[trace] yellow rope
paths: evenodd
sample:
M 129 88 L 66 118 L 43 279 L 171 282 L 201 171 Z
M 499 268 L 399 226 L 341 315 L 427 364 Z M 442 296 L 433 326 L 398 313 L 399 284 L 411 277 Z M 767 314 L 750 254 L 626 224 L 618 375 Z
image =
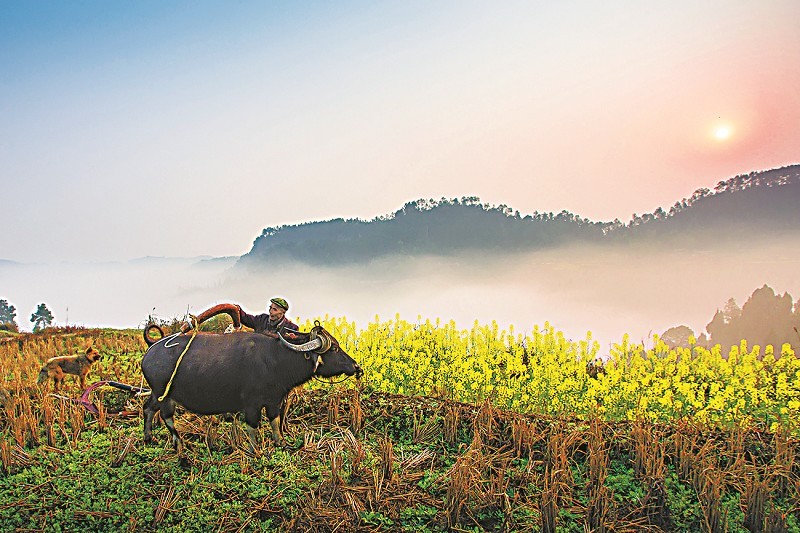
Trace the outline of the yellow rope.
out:
M 193 332 L 192 336 L 181 354 L 178 359 L 176 363 L 175 367 L 164 392 L 158 399 L 159 402 L 163 401 L 167 396 L 170 390 L 172 383 L 182 359 L 187 352 L 195 337 L 196 337 L 199 326 L 197 322 L 197 318 L 193 315 L 189 315 L 190 319 L 190 325 L 192 321 L 194 321 Z

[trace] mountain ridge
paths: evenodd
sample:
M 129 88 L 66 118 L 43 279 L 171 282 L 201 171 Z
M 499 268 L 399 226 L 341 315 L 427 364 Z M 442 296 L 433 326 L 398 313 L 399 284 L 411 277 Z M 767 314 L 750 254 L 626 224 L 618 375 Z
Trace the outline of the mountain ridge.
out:
M 255 240 L 250 251 L 240 258 L 238 266 L 255 266 L 281 260 L 292 260 L 314 265 L 357 263 L 395 254 L 410 255 L 447 255 L 465 252 L 524 252 L 575 244 L 655 244 L 665 246 L 707 246 L 711 243 L 746 244 L 749 239 L 773 235 L 800 235 L 800 164 L 740 175 L 718 183 L 713 190 L 701 187 L 690 197 L 678 201 L 668 211 L 661 208 L 641 216 L 634 214 L 629 222 L 595 222 L 567 211 L 524 215 L 506 205 L 491 206 L 474 197 L 411 201 L 395 212 L 368 220 L 340 218 L 292 225 L 265 228 Z

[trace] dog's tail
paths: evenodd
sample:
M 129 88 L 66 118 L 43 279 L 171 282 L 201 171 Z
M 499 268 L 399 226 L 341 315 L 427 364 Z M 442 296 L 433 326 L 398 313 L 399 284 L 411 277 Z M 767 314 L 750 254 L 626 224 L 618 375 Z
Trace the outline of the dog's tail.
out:
M 42 383 L 47 380 L 49 374 L 46 368 L 42 368 L 38 376 L 37 383 L 41 384 Z

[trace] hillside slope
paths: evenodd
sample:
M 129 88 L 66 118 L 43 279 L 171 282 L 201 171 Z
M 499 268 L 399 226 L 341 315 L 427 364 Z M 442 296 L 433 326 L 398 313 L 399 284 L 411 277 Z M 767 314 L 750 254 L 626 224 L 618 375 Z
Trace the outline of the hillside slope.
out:
M 239 262 L 244 265 L 258 265 L 280 260 L 294 260 L 314 265 L 359 263 L 394 254 L 407 255 L 449 255 L 465 252 L 496 254 L 540 250 L 564 245 L 633 243 L 658 245 L 679 242 L 685 248 L 710 242 L 747 245 L 753 239 L 800 235 L 800 164 L 787 167 L 737 176 L 718 183 L 714 190 L 700 189 L 689 198 L 677 202 L 668 210 L 660 208 L 653 213 L 633 217 L 629 223 L 613 222 L 594 222 L 569 212 L 522 215 L 506 205 L 488 206 L 475 197 L 410 202 L 394 213 L 368 221 L 353 219 L 339 219 L 268 228 L 256 239 L 251 250 Z

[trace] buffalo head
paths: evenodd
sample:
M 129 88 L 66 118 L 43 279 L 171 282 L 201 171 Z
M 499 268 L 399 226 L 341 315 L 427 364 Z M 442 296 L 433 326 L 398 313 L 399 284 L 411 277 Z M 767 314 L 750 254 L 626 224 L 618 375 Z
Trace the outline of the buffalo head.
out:
M 343 375 L 360 377 L 363 373 L 360 367 L 341 347 L 336 339 L 316 321 L 310 333 L 301 335 L 307 338 L 297 344 L 288 341 L 284 336 L 279 334 L 280 342 L 289 349 L 299 352 L 304 353 L 307 359 L 311 359 L 315 365 L 314 373 L 321 377 L 331 377 Z

